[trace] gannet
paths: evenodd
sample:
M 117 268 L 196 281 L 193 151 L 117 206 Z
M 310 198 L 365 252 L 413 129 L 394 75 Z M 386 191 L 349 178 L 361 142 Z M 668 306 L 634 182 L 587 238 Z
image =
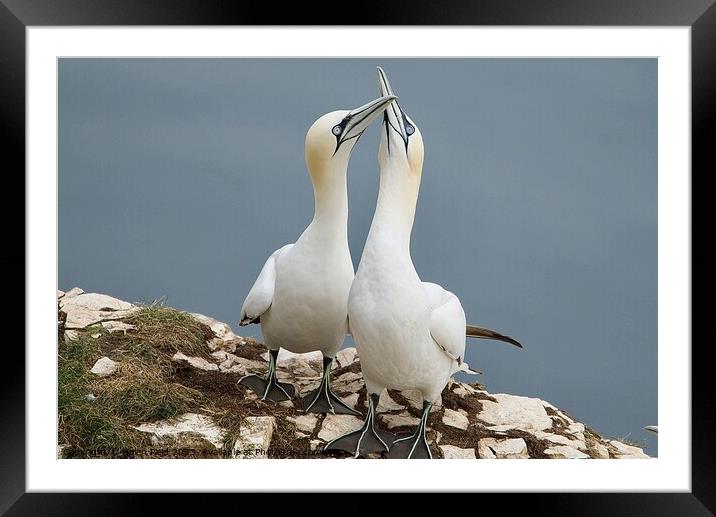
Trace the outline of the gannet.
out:
M 269 365 L 266 380 L 254 375 L 244 376 L 239 382 L 267 399 L 274 401 L 290 400 L 295 390 L 291 384 L 279 382 L 276 377 L 276 361 L 280 347 L 298 354 L 319 350 L 323 353 L 323 374 L 319 388 L 302 399 L 301 404 L 305 411 L 359 414 L 340 400 L 331 390 L 329 375 L 333 357 L 343 342 L 347 332 L 347 299 L 354 272 L 347 239 L 347 168 L 352 149 L 364 131 L 384 110 L 395 96 L 383 96 L 355 109 L 334 111 L 319 117 L 308 130 L 305 142 L 305 158 L 314 192 L 315 208 L 313 220 L 295 243 L 286 245 L 273 253 L 265 263 L 241 308 L 240 325 L 260 323 L 265 343 L 269 349 Z
M 392 101 L 389 108 L 385 111 L 379 151 L 380 181 L 377 205 L 359 266 L 349 294 L 348 310 L 350 329 L 359 354 L 362 371 L 369 397 L 368 415 L 361 429 L 338 438 L 326 445 L 325 450 L 342 450 L 355 453 L 356 457 L 372 452 L 388 452 L 388 458 L 433 458 L 425 435 L 429 410 L 453 374 L 459 371 L 474 373 L 464 359 L 466 336 L 499 339 L 521 347 L 514 339 L 484 328 L 466 324 L 466 317 L 458 297 L 436 284 L 421 281 L 413 265 L 410 252 L 410 239 L 421 178 L 424 152 L 422 136 L 417 126 L 396 101 Z M 386 388 L 404 390 L 420 390 L 424 399 L 422 417 L 415 434 L 391 442 L 390 435 L 375 427 L 375 411 L 381 392 Z M 379 66 L 378 76 L 381 95 L 394 95 L 384 72 Z

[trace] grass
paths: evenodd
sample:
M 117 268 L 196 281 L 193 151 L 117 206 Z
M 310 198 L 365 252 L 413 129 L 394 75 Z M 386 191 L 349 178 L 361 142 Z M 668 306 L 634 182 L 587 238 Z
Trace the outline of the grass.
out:
M 205 341 L 214 337 L 213 332 L 188 314 L 165 306 L 159 301 L 144 306 L 135 314 L 124 320 L 138 329 L 126 332 L 109 333 L 100 326 L 92 326 L 80 332 L 79 339 L 67 342 L 61 336 L 58 358 L 58 382 L 59 442 L 66 445 L 62 456 L 79 458 L 152 456 L 148 436 L 130 427 L 139 423 L 174 417 L 191 410 L 202 398 L 201 392 L 172 381 L 175 366 L 170 357 L 178 351 L 195 356 L 209 356 L 209 351 Z M 89 372 L 94 363 L 105 354 L 118 362 L 118 372 L 108 377 L 100 378 Z

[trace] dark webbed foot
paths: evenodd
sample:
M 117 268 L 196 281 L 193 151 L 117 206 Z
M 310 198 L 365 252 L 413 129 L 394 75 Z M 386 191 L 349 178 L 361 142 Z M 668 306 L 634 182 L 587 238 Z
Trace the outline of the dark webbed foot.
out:
M 262 400 L 269 400 L 277 402 L 291 400 L 294 394 L 295 390 L 291 384 L 279 382 L 276 376 L 276 358 L 278 354 L 278 350 L 271 350 L 269 356 L 269 367 L 266 380 L 256 375 L 248 375 L 238 380 L 240 384 L 250 389 L 259 395 Z
M 300 405 L 306 412 L 321 413 L 348 414 L 360 416 L 359 412 L 349 406 L 333 393 L 330 386 L 330 370 L 333 359 L 329 357 L 324 357 L 323 364 L 323 375 L 321 383 L 317 389 L 300 399 Z
M 424 400 L 423 413 L 419 426 L 415 433 L 409 436 L 395 440 L 386 457 L 392 459 L 432 459 L 432 454 L 426 438 L 426 430 L 427 420 L 432 404 Z
M 349 452 L 356 457 L 364 457 L 371 453 L 383 453 L 388 451 L 395 438 L 392 434 L 386 432 L 375 428 L 375 408 L 378 402 L 378 395 L 371 394 L 369 398 L 369 407 L 368 414 L 362 427 L 358 430 L 342 436 L 330 442 L 325 446 L 324 451 L 328 451 L 333 450 Z
M 269 380 L 264 379 L 256 375 L 249 375 L 239 379 L 240 384 L 250 389 L 259 395 L 262 400 L 268 400 L 278 402 L 292 399 L 295 391 L 294 387 L 290 384 L 280 382 L 275 379 Z

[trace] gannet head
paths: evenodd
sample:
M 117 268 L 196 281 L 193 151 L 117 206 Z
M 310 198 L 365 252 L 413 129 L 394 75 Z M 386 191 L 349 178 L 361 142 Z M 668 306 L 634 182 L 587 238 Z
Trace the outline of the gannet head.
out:
M 314 122 L 307 132 L 305 144 L 306 162 L 312 178 L 335 169 L 332 165 L 337 166 L 339 170 L 345 170 L 351 152 L 355 144 L 368 126 L 382 114 L 392 100 L 397 97 L 390 95 L 386 95 L 371 101 L 353 110 L 340 110 L 327 113 Z
M 402 170 L 406 169 L 419 177 L 422 171 L 424 152 L 423 141 L 420 131 L 415 123 L 405 112 L 394 99 L 383 113 L 383 125 L 378 158 L 381 169 L 388 167 Z M 391 97 L 394 93 L 383 69 L 378 66 L 378 81 L 381 95 Z

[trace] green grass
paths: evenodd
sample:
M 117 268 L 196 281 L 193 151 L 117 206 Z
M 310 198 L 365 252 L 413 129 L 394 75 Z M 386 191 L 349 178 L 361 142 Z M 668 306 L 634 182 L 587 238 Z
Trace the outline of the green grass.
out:
M 174 417 L 191 410 L 201 398 L 201 392 L 171 381 L 174 365 L 171 361 L 171 355 L 178 351 L 195 356 L 207 356 L 209 352 L 206 341 L 214 337 L 213 332 L 188 314 L 165 306 L 160 301 L 141 307 L 139 312 L 124 320 L 138 328 L 125 333 L 104 331 L 99 325 L 80 331 L 79 339 L 74 341 L 61 340 L 58 361 L 59 442 L 67 446 L 63 453 L 63 457 L 132 457 L 151 455 L 148 436 L 135 430 L 130 426 L 145 422 Z M 118 371 L 109 377 L 100 378 L 89 372 L 94 363 L 105 354 L 119 363 Z M 94 401 L 87 398 L 89 394 L 95 395 Z M 101 334 L 97 339 L 90 336 L 97 333 Z

